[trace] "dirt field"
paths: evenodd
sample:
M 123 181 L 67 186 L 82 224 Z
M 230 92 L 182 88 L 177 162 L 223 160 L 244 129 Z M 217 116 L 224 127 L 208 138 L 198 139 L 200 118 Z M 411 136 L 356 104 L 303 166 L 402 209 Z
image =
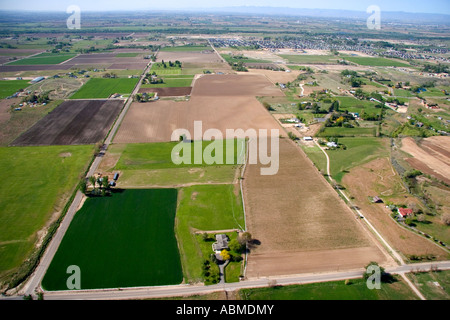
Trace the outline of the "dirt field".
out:
M 297 79 L 301 72 L 293 70 L 293 71 L 289 73 L 280 71 L 262 70 L 252 69 L 251 71 L 250 69 L 250 74 L 260 74 L 265 76 L 273 83 L 284 83 L 291 82 Z
M 86 100 L 81 101 L 66 101 L 13 142 L 11 146 L 35 146 L 58 145 L 70 145 L 93 144 L 99 142 L 104 139 L 115 119 L 123 107 L 123 101 L 117 101 L 95 100 L 90 101 Z
M 412 156 L 413 158 L 406 159 L 411 166 L 427 174 L 437 177 L 450 185 L 450 138 L 442 136 L 443 137 L 433 137 L 425 139 L 418 145 L 412 138 L 406 138 L 402 140 L 402 150 Z
M 253 238 L 259 241 L 260 245 L 253 249 L 249 257 L 247 273 L 248 278 L 272 275 L 295 274 L 324 271 L 335 271 L 341 268 L 361 268 L 373 260 L 383 264 L 393 262 L 378 247 L 371 237 L 364 229 L 353 213 L 338 196 L 332 188 L 318 172 L 303 152 L 291 140 L 283 139 L 280 142 L 280 170 L 276 176 L 260 176 L 260 165 L 249 165 L 244 180 L 244 188 L 247 216 L 247 227 Z
M 118 53 L 102 53 L 98 54 L 83 54 L 76 57 L 60 65 L 72 68 L 76 68 L 81 66 L 85 67 L 90 65 L 94 66 L 101 65 L 107 65 L 109 69 L 124 70 L 128 69 L 131 70 L 135 70 L 144 69 L 150 61 L 143 59 L 143 56 L 131 57 L 116 57 Z
M 173 62 L 177 60 L 183 63 L 199 63 L 203 64 L 208 63 L 223 63 L 222 59 L 214 52 L 205 53 L 197 52 L 168 52 L 160 51 L 157 56 L 157 62 L 162 62 L 163 59 L 166 62 L 171 61 Z
M 355 203 L 359 206 L 361 210 L 374 226 L 390 244 L 391 246 L 405 255 L 434 255 L 439 259 L 448 259 L 446 252 L 427 240 L 411 232 L 400 227 L 390 216 L 391 212 L 386 208 L 384 204 L 374 204 L 369 201 L 368 197 L 379 195 L 387 197 L 392 203 L 409 205 L 413 203 L 420 207 L 418 200 L 408 194 L 400 182 L 400 179 L 391 166 L 388 158 L 381 158 L 351 170 L 343 179 L 343 185 L 347 187 L 348 193 L 355 198 Z
M 228 100 L 218 97 L 193 97 L 188 102 L 162 101 L 147 103 L 134 103 L 128 112 L 114 140 L 115 143 L 137 143 L 166 142 L 171 141 L 171 137 L 174 130 L 179 129 L 186 129 L 193 134 L 194 130 L 194 121 L 203 121 L 203 132 L 209 129 L 219 129 L 225 135 L 227 129 L 241 129 L 245 130 L 250 129 L 279 129 L 277 123 L 255 98 L 249 97 L 238 97 Z
M 190 95 L 192 91 L 192 87 L 179 87 L 175 88 L 141 88 L 138 93 L 158 93 L 159 98 L 160 97 L 177 97 Z
M 21 102 L 21 98 L 14 98 L 12 99 L 1 99 L 0 102 L 0 125 L 8 121 L 11 117 L 11 112 L 10 114 L 11 106 L 13 105 L 17 105 Z
M 143 143 L 171 141 L 172 132 L 176 129 L 186 129 L 193 133 L 194 121 L 203 121 L 203 130 L 212 129 L 219 129 L 225 135 L 227 129 L 256 129 L 280 129 L 276 121 L 263 107 L 254 96 L 263 95 L 284 95 L 281 91 L 271 84 L 265 77 L 258 75 L 211 75 L 199 78 L 195 83 L 190 100 L 182 102 L 168 101 L 160 101 L 148 103 L 134 103 L 128 112 L 115 138 L 114 143 Z
M 282 92 L 263 76 L 255 74 L 240 74 L 238 75 L 210 75 L 199 78 L 196 82 L 192 94 L 193 96 L 212 97 L 224 97 L 253 96 L 251 97 L 260 96 L 285 96 Z

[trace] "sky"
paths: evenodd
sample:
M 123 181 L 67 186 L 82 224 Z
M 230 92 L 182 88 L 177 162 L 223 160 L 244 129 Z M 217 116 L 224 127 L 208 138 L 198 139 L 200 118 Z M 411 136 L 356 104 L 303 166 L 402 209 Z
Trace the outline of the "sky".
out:
M 26 10 L 49 11 L 65 11 L 71 5 L 78 5 L 82 11 L 103 11 L 148 10 L 175 9 L 214 8 L 238 6 L 258 6 L 283 7 L 313 9 L 339 9 L 346 10 L 365 11 L 371 5 L 376 5 L 380 7 L 382 11 L 398 11 L 420 13 L 437 13 L 450 14 L 450 0 L 358 0 L 286 0 L 282 1 L 266 0 L 228 0 L 224 1 L 208 0 L 191 0 L 187 1 L 179 0 L 167 0 L 161 1 L 147 0 L 43 0 L 0 0 L 0 10 Z

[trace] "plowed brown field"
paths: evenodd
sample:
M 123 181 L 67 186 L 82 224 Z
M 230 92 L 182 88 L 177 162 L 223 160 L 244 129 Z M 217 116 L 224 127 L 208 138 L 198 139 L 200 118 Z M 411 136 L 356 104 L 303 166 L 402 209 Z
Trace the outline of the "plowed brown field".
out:
M 244 180 L 244 190 L 248 230 L 260 244 L 251 252 L 248 262 L 247 277 L 254 277 L 328 271 L 336 271 L 343 268 L 350 269 L 362 268 L 370 262 L 375 261 L 384 264 L 392 262 L 377 245 L 352 212 L 315 168 L 303 152 L 293 142 L 283 138 L 280 142 L 280 170 L 276 176 L 260 176 L 260 165 L 249 165 Z

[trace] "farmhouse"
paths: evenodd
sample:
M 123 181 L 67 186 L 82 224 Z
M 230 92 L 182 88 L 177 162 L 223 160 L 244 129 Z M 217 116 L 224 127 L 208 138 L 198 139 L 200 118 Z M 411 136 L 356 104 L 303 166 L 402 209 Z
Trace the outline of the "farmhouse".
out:
M 223 250 L 227 250 L 228 248 L 228 237 L 224 234 L 218 234 L 220 235 L 216 235 L 216 243 L 214 243 L 212 247 L 216 254 L 220 254 Z
M 413 211 L 412 209 L 404 208 L 399 208 L 399 214 L 402 218 L 406 218 L 411 216 L 413 215 Z

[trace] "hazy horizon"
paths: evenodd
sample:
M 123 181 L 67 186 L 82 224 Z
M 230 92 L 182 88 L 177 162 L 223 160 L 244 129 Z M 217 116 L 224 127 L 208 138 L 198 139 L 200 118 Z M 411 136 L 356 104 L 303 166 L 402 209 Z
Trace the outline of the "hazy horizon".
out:
M 285 0 L 282 5 L 273 6 L 273 1 L 263 0 L 229 0 L 225 3 L 221 1 L 193 0 L 188 3 L 180 0 L 167 0 L 162 3 L 153 1 L 136 0 L 127 2 L 119 1 L 110 1 L 102 0 L 98 1 L 76 0 L 64 0 L 60 1 L 54 0 L 39 1 L 25 0 L 20 0 L 13 2 L 9 1 L 0 5 L 0 10 L 29 11 L 57 11 L 65 12 L 70 5 L 78 5 L 82 11 L 124 11 L 177 10 L 181 11 L 188 10 L 206 10 L 235 7 L 264 7 L 283 8 L 304 9 L 365 11 L 371 5 L 376 5 L 380 7 L 382 11 L 389 12 L 400 12 L 417 13 L 450 14 L 450 1 L 446 0 L 430 0 L 425 2 L 417 0 L 404 1 L 380 0 L 349 0 L 345 1 L 319 0 L 313 2 L 300 0 Z

